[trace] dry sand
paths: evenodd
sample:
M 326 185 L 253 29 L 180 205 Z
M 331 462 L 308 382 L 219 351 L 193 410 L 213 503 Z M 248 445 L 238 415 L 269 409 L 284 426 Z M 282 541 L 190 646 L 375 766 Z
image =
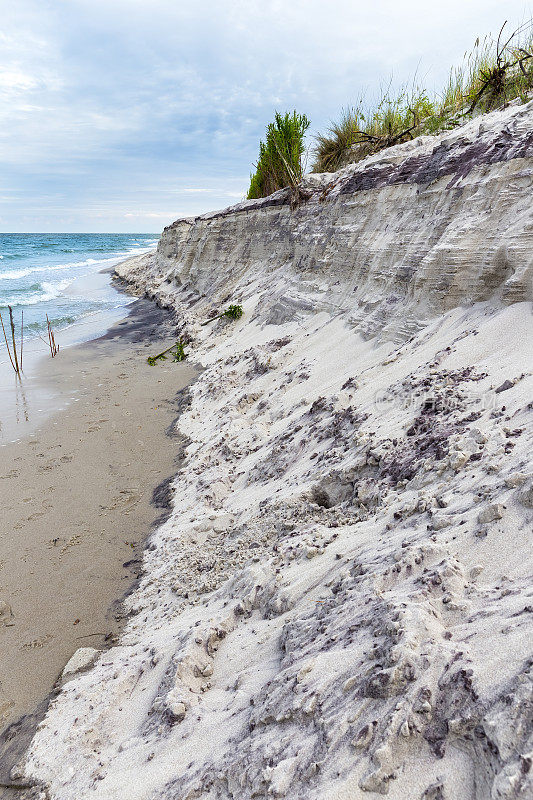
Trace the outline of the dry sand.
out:
M 175 472 L 180 450 L 172 427 L 177 414 L 176 394 L 194 377 L 193 366 L 166 361 L 150 368 L 145 356 L 159 351 L 172 342 L 173 327 L 169 314 L 147 301 L 136 302 L 128 318 L 111 329 L 106 337 L 62 351 L 57 359 L 44 361 L 39 378 L 44 392 L 68 394 L 78 387 L 76 402 L 47 420 L 38 432 L 2 448 L 0 470 L 0 729 L 27 713 L 46 698 L 70 656 L 81 646 L 104 648 L 120 629 L 120 598 L 130 589 L 137 575 L 144 540 L 162 510 L 151 502 L 154 488 Z

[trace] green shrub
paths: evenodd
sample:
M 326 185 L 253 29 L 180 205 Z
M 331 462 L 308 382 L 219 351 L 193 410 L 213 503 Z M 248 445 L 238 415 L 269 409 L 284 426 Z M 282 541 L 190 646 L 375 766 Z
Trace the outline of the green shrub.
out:
M 289 186 L 295 188 L 301 180 L 303 172 L 302 160 L 304 153 L 304 137 L 310 123 L 306 116 L 297 114 L 295 110 L 292 114 L 286 113 L 282 115 L 276 112 L 274 123 L 270 123 L 267 128 L 265 142 L 260 142 L 259 156 L 255 173 L 251 175 L 250 187 L 247 195 L 248 199 L 253 199 L 267 196 L 280 189 Z
M 239 319 L 243 316 L 244 312 L 242 306 L 238 305 L 232 304 L 223 312 L 219 313 L 205 321 L 201 323 L 202 326 L 206 326 L 212 322 L 223 318 L 224 317 L 235 320 Z
M 157 355 L 148 357 L 147 361 L 150 366 L 155 366 L 158 360 L 166 360 L 169 355 L 171 355 L 174 362 L 180 362 L 186 359 L 186 355 L 184 348 L 184 344 L 181 339 Z
M 227 310 L 223 312 L 223 316 L 227 317 L 227 318 L 236 320 L 241 318 L 244 312 L 243 311 L 242 306 L 238 305 L 230 305 Z

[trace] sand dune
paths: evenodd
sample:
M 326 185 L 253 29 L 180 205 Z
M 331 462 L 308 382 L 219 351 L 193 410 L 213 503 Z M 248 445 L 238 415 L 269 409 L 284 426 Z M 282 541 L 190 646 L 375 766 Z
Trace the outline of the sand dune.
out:
M 189 439 L 185 464 L 176 478 L 173 514 L 151 537 L 140 585 L 127 602 L 131 618 L 118 646 L 101 656 L 93 669 L 67 682 L 39 730 L 20 774 L 41 783 L 53 800 L 90 797 L 113 800 L 276 797 L 307 800 L 354 800 L 386 794 L 395 800 L 507 800 L 531 797 L 531 534 L 533 518 L 533 475 L 531 465 L 532 330 L 532 103 L 493 113 L 445 136 L 404 144 L 333 175 L 309 178 L 310 201 L 291 213 L 286 192 L 174 225 L 165 231 L 157 253 L 123 263 L 116 271 L 139 290 L 177 310 L 195 360 L 204 366 L 178 424 Z M 244 318 L 200 326 L 214 308 L 242 302 Z

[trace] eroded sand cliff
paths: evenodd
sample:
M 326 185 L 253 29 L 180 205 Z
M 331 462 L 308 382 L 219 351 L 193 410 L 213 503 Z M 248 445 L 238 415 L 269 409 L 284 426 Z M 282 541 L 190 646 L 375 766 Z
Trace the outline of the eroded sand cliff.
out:
M 311 176 L 306 182 L 308 201 L 291 211 L 286 192 L 167 227 L 156 254 L 125 262 L 117 271 L 140 291 L 178 309 L 191 356 L 205 368 L 184 399 L 179 427 L 189 438 L 186 464 L 176 478 L 173 514 L 149 540 L 141 585 L 128 602 L 132 616 L 120 645 L 102 655 L 92 670 L 69 681 L 53 703 L 32 745 L 24 772 L 55 800 L 88 798 L 141 800 L 274 797 L 312 800 L 356 800 L 385 794 L 398 800 L 508 800 L 532 796 L 530 546 L 533 513 L 532 442 L 533 102 L 488 115 L 442 137 L 404 144 L 333 175 Z M 214 307 L 242 303 L 244 318 L 200 327 Z

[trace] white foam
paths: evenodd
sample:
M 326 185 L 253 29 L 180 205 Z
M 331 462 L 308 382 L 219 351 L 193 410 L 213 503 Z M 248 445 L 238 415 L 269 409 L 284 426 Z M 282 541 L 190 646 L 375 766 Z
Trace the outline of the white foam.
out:
M 106 265 L 119 262 L 132 254 L 138 255 L 141 250 L 148 252 L 152 247 L 146 247 L 139 249 L 140 245 L 115 254 L 111 257 L 98 259 L 90 258 L 76 262 L 68 262 L 64 264 L 56 265 L 49 265 L 24 268 L 19 270 L 11 270 L 0 273 L 0 280 L 14 280 L 25 277 L 35 273 L 43 273 L 53 271 L 63 271 L 91 265 Z M 154 244 L 158 240 L 154 240 Z
M 58 265 L 56 266 L 52 266 L 28 268 L 17 270 L 13 270 L 0 273 L 0 280 L 14 280 L 25 277 L 31 274 L 36 273 L 52 271 L 63 270 L 72 265 Z
M 8 304 L 15 307 L 20 306 L 29 306 L 55 299 L 73 280 L 67 279 L 55 284 L 54 283 L 44 282 L 41 285 L 43 292 L 31 295 L 20 293 L 14 294 L 9 298 L 2 301 L 2 304 Z

